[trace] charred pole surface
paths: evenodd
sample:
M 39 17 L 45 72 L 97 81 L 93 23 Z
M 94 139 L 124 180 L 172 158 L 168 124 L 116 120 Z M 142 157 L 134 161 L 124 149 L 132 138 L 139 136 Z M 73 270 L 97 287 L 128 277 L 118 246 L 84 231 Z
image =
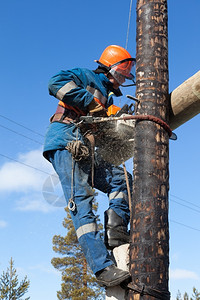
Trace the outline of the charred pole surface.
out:
M 134 165 L 134 180 L 132 206 L 130 257 L 130 266 L 132 278 L 128 299 L 169 299 L 168 284 L 169 250 L 168 202 L 169 176 L 168 163 L 169 165 L 169 136 L 165 129 L 152 121 L 145 120 L 137 121 L 135 140 Z M 152 115 L 168 123 L 169 113 L 168 84 L 168 31 L 167 0 L 137 0 L 137 33 L 136 37 L 137 41 L 136 66 L 136 96 L 140 101 L 138 105 L 136 114 L 145 115 Z

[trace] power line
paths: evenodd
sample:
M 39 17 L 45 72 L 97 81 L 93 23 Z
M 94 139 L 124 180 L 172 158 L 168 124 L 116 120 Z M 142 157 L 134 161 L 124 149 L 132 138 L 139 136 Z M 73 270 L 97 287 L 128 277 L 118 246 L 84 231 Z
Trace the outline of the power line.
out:
M 200 232 L 200 229 L 195 228 L 182 223 L 175 221 L 170 219 L 170 221 L 177 224 L 185 227 L 196 231 Z
M 128 42 L 129 33 L 130 25 L 131 14 L 132 8 L 132 0 L 130 2 L 129 14 L 128 25 L 127 31 L 126 42 L 125 50 L 126 48 L 127 50 Z
M 200 213 L 200 211 L 191 207 L 187 205 L 182 204 L 177 201 L 171 199 L 170 201 L 178 204 L 179 205 L 180 205 L 194 211 Z
M 26 130 L 30 130 L 29 131 L 42 137 L 43 137 L 45 136 L 41 134 L 23 125 L 7 117 L 3 115 L 0 115 L 0 117 L 5 119 L 17 125 L 26 129 Z
M 1 127 L 14 133 L 18 135 L 28 139 L 35 142 L 35 143 L 39 143 L 38 144 L 42 145 L 44 144 L 40 142 L 27 136 L 20 133 L 14 130 L 0 124 L 0 128 Z
M 193 203 L 183 199 L 179 197 L 172 194 L 169 195 L 177 199 L 186 203 L 190 203 L 189 204 L 200 209 L 200 206 L 197 205 Z
M 38 168 L 34 167 L 30 165 L 19 161 L 6 155 L 0 153 L 0 157 L 1 156 L 5 158 L 13 161 L 23 165 L 27 167 L 31 168 L 35 170 L 46 174 L 51 176 L 53 175 L 49 173 Z
M 200 211 L 193 208 L 187 205 L 185 205 L 174 200 L 170 199 L 170 202 L 174 202 L 184 207 L 192 210 L 196 212 L 200 213 Z M 184 200 L 180 198 L 180 200 L 184 201 L 191 204 L 192 205 L 197 206 L 198 208 L 198 206 L 188 201 Z M 102 193 L 103 194 L 101 195 L 106 197 L 106 195 Z M 177 196 L 176 198 L 178 198 Z

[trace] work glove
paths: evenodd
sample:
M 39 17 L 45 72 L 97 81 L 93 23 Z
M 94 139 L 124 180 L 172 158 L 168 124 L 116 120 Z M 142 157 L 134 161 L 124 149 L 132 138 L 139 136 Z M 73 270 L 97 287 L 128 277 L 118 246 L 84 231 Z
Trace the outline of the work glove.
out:
M 103 117 L 107 116 L 107 111 L 104 105 L 102 104 L 101 104 L 100 100 L 94 97 L 94 99 L 92 101 L 88 106 L 88 110 L 90 115 L 93 116 L 99 116 L 97 117 L 101 116 Z

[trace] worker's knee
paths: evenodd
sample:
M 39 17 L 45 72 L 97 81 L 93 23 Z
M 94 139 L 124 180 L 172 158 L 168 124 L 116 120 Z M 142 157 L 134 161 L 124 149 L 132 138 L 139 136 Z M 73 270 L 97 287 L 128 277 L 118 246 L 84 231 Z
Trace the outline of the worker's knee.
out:
M 96 222 L 91 222 L 93 223 L 87 223 L 78 227 L 76 230 L 76 234 L 78 239 L 79 239 L 85 235 L 94 234 L 97 232 L 97 227 Z

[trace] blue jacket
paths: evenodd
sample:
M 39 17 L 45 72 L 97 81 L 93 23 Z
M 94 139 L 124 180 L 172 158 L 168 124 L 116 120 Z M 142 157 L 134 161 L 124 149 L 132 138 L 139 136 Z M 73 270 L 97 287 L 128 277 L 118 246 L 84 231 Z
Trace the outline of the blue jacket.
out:
M 66 104 L 72 106 L 77 107 L 81 110 L 86 114 L 88 113 L 88 106 L 95 97 L 99 99 L 105 106 L 106 108 L 113 104 L 113 99 L 111 95 L 110 97 L 111 92 L 117 96 L 122 95 L 115 90 L 113 90 L 112 85 L 108 78 L 102 73 L 97 74 L 93 71 L 83 68 L 76 68 L 69 70 L 65 71 L 61 71 L 50 79 L 48 87 L 50 95 L 52 95 Z M 44 156 L 47 157 L 47 152 L 51 150 L 64 149 L 69 141 L 76 139 L 75 125 L 56 122 L 52 122 L 49 126 L 46 134 L 44 146 Z M 83 140 L 79 131 L 79 139 Z

